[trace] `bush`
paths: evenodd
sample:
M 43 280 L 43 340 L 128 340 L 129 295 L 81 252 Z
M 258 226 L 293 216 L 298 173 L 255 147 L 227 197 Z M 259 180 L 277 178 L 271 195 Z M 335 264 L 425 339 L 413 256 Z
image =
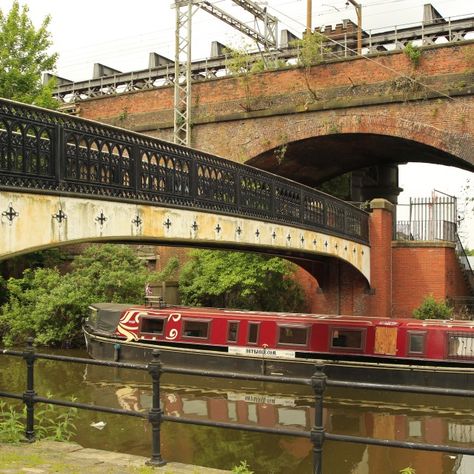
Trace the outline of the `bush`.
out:
M 271 258 L 264 256 L 250 253 L 203 250 L 190 251 L 191 258 L 183 267 L 180 278 L 180 293 L 183 304 L 195 306 L 206 306 L 221 307 L 268 311 L 302 311 L 306 308 L 301 286 L 292 278 L 295 269 L 294 265 L 287 261 L 276 257 Z
M 0 335 L 6 345 L 21 344 L 29 337 L 34 337 L 37 344 L 51 346 L 77 346 L 83 343 L 81 325 L 89 313 L 88 306 L 95 302 L 136 303 L 143 301 L 145 282 L 152 280 L 160 280 L 159 275 L 148 272 L 143 262 L 137 258 L 131 249 L 125 245 L 108 244 L 104 245 L 93 245 L 86 249 L 82 255 L 76 257 L 72 265 L 73 271 L 62 276 L 56 268 L 41 268 L 25 271 L 21 279 L 10 279 L 7 284 L 9 296 L 8 302 L 0 309 Z
M 414 318 L 425 320 L 423 319 L 450 319 L 453 312 L 453 308 L 449 307 L 445 301 L 436 301 L 432 294 L 425 298 L 420 306 L 413 311 Z

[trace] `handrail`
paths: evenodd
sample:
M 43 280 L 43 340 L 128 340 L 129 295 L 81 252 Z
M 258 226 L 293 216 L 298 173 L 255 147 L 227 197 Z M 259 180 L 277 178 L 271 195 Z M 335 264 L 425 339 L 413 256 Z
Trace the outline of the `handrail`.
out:
M 137 133 L 60 113 L 7 100 L 0 98 L 0 189 L 29 192 L 79 196 L 147 204 L 167 207 L 193 209 L 227 215 L 251 218 L 304 228 L 368 244 L 368 213 L 327 194 L 268 172 L 227 160 L 220 157 Z
M 164 415 L 160 405 L 160 379 L 162 374 L 167 372 L 172 373 L 188 374 L 189 370 L 166 367 L 161 363 L 159 350 L 154 350 L 151 362 L 147 365 L 94 360 L 90 359 L 36 353 L 32 344 L 32 339 L 28 339 L 28 347 L 23 352 L 5 349 L 0 350 L 0 355 L 21 357 L 25 360 L 27 369 L 26 390 L 22 395 L 0 390 L 0 397 L 23 400 L 26 406 L 26 421 L 25 438 L 31 442 L 35 442 L 35 403 L 42 403 L 115 414 L 147 418 L 152 426 L 152 454 L 148 464 L 155 466 L 162 466 L 166 464 L 161 454 L 161 422 L 173 422 L 214 427 L 243 430 L 253 432 L 268 433 L 309 438 L 313 444 L 313 474 L 322 474 L 322 462 L 323 444 L 325 440 L 340 442 L 362 443 L 371 445 L 453 453 L 458 454 L 474 455 L 474 448 L 466 448 L 454 446 L 369 438 L 370 437 L 351 436 L 326 433 L 323 423 L 323 402 L 325 389 L 327 385 L 341 386 L 341 381 L 328 380 L 323 371 L 324 365 L 316 365 L 314 375 L 309 379 L 297 379 L 260 375 L 253 375 L 250 380 L 277 381 L 285 383 L 304 383 L 312 386 L 315 399 L 315 415 L 314 424 L 310 432 L 279 429 L 256 426 L 244 426 L 233 423 L 208 421 Z M 42 397 L 36 394 L 34 383 L 34 364 L 37 359 L 55 360 L 73 363 L 81 363 L 149 371 L 153 390 L 152 407 L 147 414 L 131 410 L 117 409 L 108 407 Z M 474 391 L 465 390 L 448 393 L 450 389 L 442 389 L 443 395 L 466 396 L 474 396 Z M 192 371 L 193 375 L 229 377 L 229 373 L 207 371 L 198 373 Z M 380 384 L 364 384 L 365 388 L 371 388 L 379 390 L 387 389 L 392 390 L 392 386 Z M 424 393 L 424 387 L 411 386 L 404 389 L 416 393 Z M 232 374 L 233 378 L 249 379 L 249 374 Z
M 448 18 L 441 22 L 435 22 L 428 24 L 417 22 L 387 27 L 382 27 L 365 31 L 362 40 L 363 54 L 379 54 L 392 49 L 401 50 L 410 41 L 421 41 L 423 45 L 435 44 L 436 39 L 443 37 L 450 43 L 464 41 L 467 33 L 474 31 L 474 16 L 470 14 Z M 174 80 L 174 63 L 162 66 L 145 68 L 141 70 L 114 74 L 97 78 L 78 81 L 71 81 L 60 78 L 54 94 L 58 99 L 69 104 L 84 99 L 170 85 Z M 345 30 L 337 37 L 333 37 L 334 33 L 327 34 L 323 54 L 323 60 L 341 59 L 349 55 L 355 55 L 357 30 Z M 232 75 L 228 69 L 228 54 L 220 56 L 194 60 L 191 65 L 191 70 L 194 80 L 200 80 L 227 76 Z M 298 49 L 290 44 L 270 52 L 272 59 L 284 61 L 287 66 L 293 65 L 298 55 Z M 261 52 L 249 53 L 251 59 L 257 60 L 261 58 Z

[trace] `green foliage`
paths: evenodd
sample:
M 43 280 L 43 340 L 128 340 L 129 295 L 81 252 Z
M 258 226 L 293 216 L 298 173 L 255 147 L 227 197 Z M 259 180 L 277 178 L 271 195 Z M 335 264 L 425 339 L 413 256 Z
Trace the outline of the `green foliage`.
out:
M 50 34 L 47 30 L 50 22 L 49 16 L 44 19 L 40 27 L 37 30 L 27 15 L 29 11 L 26 5 L 22 6 L 15 0 L 8 15 L 0 11 L 0 97 L 6 98 L 49 108 L 57 108 L 57 102 L 53 99 L 52 95 L 55 84 L 51 80 L 47 85 L 42 85 L 42 71 L 52 71 L 55 67 L 58 54 L 48 54 L 48 49 L 52 44 Z
M 191 258 L 183 267 L 180 278 L 180 292 L 183 303 L 195 306 L 210 306 L 239 308 L 252 310 L 275 311 L 300 311 L 304 309 L 304 303 L 303 292 L 300 286 L 291 278 L 294 272 L 294 265 L 280 258 L 271 258 L 255 254 L 223 251 L 195 250 L 190 253 Z
M 10 279 L 7 284 L 10 299 L 0 310 L 0 335 L 6 345 L 19 344 L 23 343 L 27 337 L 34 337 L 37 344 L 52 346 L 77 346 L 83 341 L 81 328 L 83 320 L 88 316 L 88 306 L 95 302 L 135 303 L 143 299 L 145 282 L 153 280 L 159 280 L 161 275 L 148 272 L 143 264 L 128 246 L 107 244 L 90 246 L 82 254 L 74 259 L 71 273 L 62 276 L 56 268 L 41 268 L 25 271 L 21 279 Z
M 231 472 L 234 474 L 252 474 L 255 472 L 250 470 L 250 466 L 246 463 L 248 462 L 244 460 L 245 461 L 241 461 L 239 465 L 233 467 Z
M 295 40 L 290 43 L 291 46 L 297 48 L 297 60 L 299 66 L 308 67 L 319 63 L 322 61 L 325 50 L 324 44 L 325 38 L 319 33 L 314 32 L 310 33 L 305 33 L 302 39 Z
M 407 468 L 404 468 L 399 471 L 400 473 L 401 474 L 416 474 L 416 470 L 414 468 L 410 467 L 405 467 Z
M 351 173 L 347 173 L 336 177 L 321 184 L 317 189 L 343 200 L 350 200 L 351 194 Z
M 12 277 L 19 278 L 27 268 L 52 267 L 58 266 L 66 262 L 69 258 L 66 252 L 61 248 L 54 248 L 30 253 L 11 258 L 2 262 L 2 272 L 4 277 Z
M 225 63 L 227 68 L 232 75 L 249 75 L 267 70 L 272 70 L 284 67 L 286 66 L 285 62 L 279 59 L 265 58 L 256 54 L 252 54 L 247 46 L 240 48 L 226 48 L 225 52 L 226 54 L 226 59 Z
M 232 75 L 248 74 L 251 70 L 252 64 L 252 58 L 247 48 L 225 48 L 226 59 L 225 63 L 227 68 Z
M 403 50 L 404 53 L 407 57 L 412 63 L 415 68 L 418 67 L 421 57 L 422 53 L 420 48 L 412 44 L 412 42 L 409 42 L 405 47 Z
M 77 416 L 77 408 L 62 409 L 54 405 L 45 404 L 42 408 L 35 407 L 35 436 L 37 440 L 44 439 L 58 441 L 69 441 L 76 431 L 76 427 L 74 421 Z M 0 442 L 11 443 L 18 443 L 24 439 L 26 411 L 24 406 L 21 412 L 16 410 L 11 406 L 7 409 L 5 402 L 0 401 Z M 50 393 L 47 398 L 51 398 Z
M 413 311 L 414 317 L 418 319 L 450 319 L 453 312 L 453 308 L 449 307 L 445 301 L 436 301 L 432 294 L 425 298 L 420 306 Z
M 7 409 L 5 401 L 0 400 L 0 442 L 7 443 L 18 443 L 24 439 L 24 426 L 23 415 L 11 406 Z
M 5 304 L 8 299 L 7 283 L 5 279 L 0 276 L 0 306 L 4 304 Z

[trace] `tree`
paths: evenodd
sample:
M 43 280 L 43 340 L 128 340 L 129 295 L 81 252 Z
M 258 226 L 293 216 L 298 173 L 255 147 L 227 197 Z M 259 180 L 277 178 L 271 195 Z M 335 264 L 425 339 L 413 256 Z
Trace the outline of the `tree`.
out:
M 49 16 L 44 19 L 40 27 L 37 30 L 27 15 L 29 11 L 26 5 L 21 7 L 18 0 L 15 0 L 9 13 L 5 15 L 0 9 L 0 96 L 6 98 L 49 108 L 57 108 L 57 102 L 52 96 L 54 85 L 53 80 L 43 86 L 42 81 L 42 72 L 54 70 L 58 54 L 49 54 L 48 50 L 52 44 L 48 30 L 50 20 Z
M 34 337 L 38 344 L 53 346 L 78 346 L 83 340 L 81 326 L 89 312 L 88 307 L 93 302 L 110 302 L 135 304 L 143 300 L 145 283 L 150 280 L 159 280 L 161 275 L 147 271 L 143 262 L 137 258 L 128 246 L 107 244 L 91 246 L 73 260 L 73 271 L 62 276 L 56 268 L 40 268 L 25 271 L 21 279 L 9 279 L 7 284 L 9 296 L 8 302 L 1 308 L 0 321 L 0 335 L 6 345 L 22 343 L 29 336 Z
M 180 277 L 180 293 L 183 303 L 195 306 L 231 307 L 252 310 L 277 311 L 299 311 L 304 310 L 304 304 L 303 291 L 298 283 L 292 279 L 295 267 L 288 261 L 275 257 L 271 258 L 256 254 L 235 252 L 202 250 L 190 251 L 191 259 L 184 265 Z

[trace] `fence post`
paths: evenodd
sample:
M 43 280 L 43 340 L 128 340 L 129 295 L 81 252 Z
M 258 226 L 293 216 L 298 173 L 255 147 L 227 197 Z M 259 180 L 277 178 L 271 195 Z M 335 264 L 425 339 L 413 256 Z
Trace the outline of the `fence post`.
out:
M 326 386 L 326 382 L 327 378 L 323 371 L 325 365 L 316 365 L 316 371 L 311 378 L 311 383 L 315 397 L 315 420 L 314 425 L 311 431 L 311 440 L 313 444 L 313 474 L 322 474 L 322 457 L 325 432 L 323 424 L 323 396 Z
M 27 338 L 27 347 L 23 354 L 23 357 L 26 363 L 27 369 L 27 382 L 26 390 L 23 394 L 23 400 L 26 406 L 26 425 L 25 436 L 27 442 L 35 442 L 34 419 L 34 405 L 35 401 L 34 398 L 36 394 L 34 390 L 34 364 L 36 357 L 33 345 L 33 338 Z
M 161 455 L 161 448 L 160 435 L 162 411 L 160 405 L 160 379 L 162 371 L 162 364 L 160 360 L 160 350 L 153 350 L 152 355 L 153 356 L 152 360 L 148 365 L 148 371 L 152 378 L 152 386 L 153 390 L 152 403 L 152 407 L 148 415 L 148 419 L 152 426 L 152 456 L 146 463 L 147 465 L 156 466 L 162 466 L 166 464 Z

